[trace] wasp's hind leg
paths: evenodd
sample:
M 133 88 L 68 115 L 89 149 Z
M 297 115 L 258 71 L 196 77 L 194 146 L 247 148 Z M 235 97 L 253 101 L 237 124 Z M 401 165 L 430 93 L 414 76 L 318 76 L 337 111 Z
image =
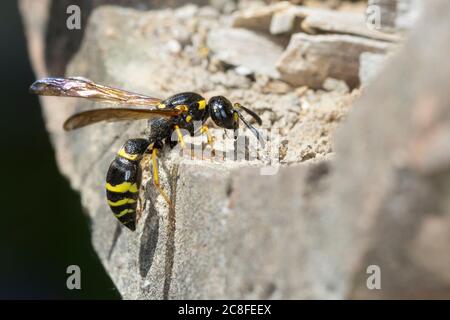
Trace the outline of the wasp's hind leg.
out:
M 154 146 L 153 147 L 151 151 L 151 157 L 153 173 L 153 183 L 156 189 L 163 197 L 169 206 L 169 207 L 173 209 L 173 206 L 171 201 L 169 197 L 165 191 L 163 189 L 160 184 L 159 176 L 158 163 L 158 154 L 160 150 L 160 149 Z
M 139 163 L 144 153 L 149 145 L 148 139 L 130 139 L 125 142 L 118 152 L 115 158 L 111 163 L 108 170 L 106 178 L 106 194 L 108 203 L 115 217 L 124 225 L 131 230 L 135 231 L 136 221 L 136 216 L 137 202 L 139 195 L 139 188 L 141 175 Z

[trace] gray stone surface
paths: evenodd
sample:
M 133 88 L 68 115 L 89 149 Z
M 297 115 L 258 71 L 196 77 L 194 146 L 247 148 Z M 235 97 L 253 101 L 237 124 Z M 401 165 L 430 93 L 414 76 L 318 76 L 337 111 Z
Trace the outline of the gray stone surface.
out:
M 143 164 L 144 184 L 141 195 L 148 200 L 135 233 L 121 230 L 106 204 L 103 185 L 106 170 L 119 146 L 127 139 L 145 134 L 146 122 L 102 124 L 69 133 L 62 132 L 61 126 L 65 118 L 77 111 L 94 107 L 94 103 L 73 99 L 46 97 L 42 99 L 47 128 L 51 135 L 60 169 L 69 179 L 73 188 L 80 191 L 83 205 L 92 222 L 92 240 L 95 248 L 121 294 L 126 299 L 262 297 L 260 298 L 292 298 L 304 296 L 320 296 L 310 290 L 320 284 L 309 284 L 307 277 L 294 283 L 288 279 L 293 270 L 290 265 L 277 263 L 280 259 L 303 264 L 307 260 L 294 258 L 304 254 L 291 247 L 293 257 L 278 245 L 282 240 L 286 249 L 292 242 L 291 235 L 296 234 L 296 224 L 292 223 L 297 215 L 297 204 L 284 204 L 281 200 L 289 188 L 272 192 L 278 199 L 263 213 L 259 212 L 265 193 L 273 187 L 273 183 L 284 183 L 289 178 L 293 186 L 297 179 L 307 179 L 311 164 L 305 164 L 300 177 L 291 176 L 295 169 L 285 168 L 286 173 L 263 179 L 265 185 L 256 182 L 251 194 L 252 180 L 243 177 L 244 173 L 260 177 L 259 170 L 263 162 L 191 162 L 179 159 L 174 152 L 166 151 L 161 164 L 163 186 L 174 198 L 176 210 L 171 212 L 148 181 L 148 165 Z M 160 97 L 187 90 L 199 91 L 207 97 L 217 94 L 223 94 L 256 110 L 262 117 L 266 128 L 273 127 L 280 136 L 283 144 L 274 146 L 284 164 L 297 163 L 303 161 L 317 162 L 329 158 L 332 142 L 331 135 L 358 93 L 332 89 L 328 91 L 294 90 L 284 82 L 276 81 L 257 71 L 253 80 L 225 68 L 216 57 L 214 50 L 205 53 L 207 34 L 221 26 L 220 21 L 210 8 L 207 17 L 193 17 L 205 11 L 189 6 L 174 10 L 140 12 L 125 8 L 103 6 L 94 11 L 88 23 L 83 44 L 67 68 L 67 75 L 77 75 L 90 78 L 94 81 Z M 175 21 L 168 26 L 163 23 L 173 16 L 186 18 L 183 22 Z M 287 137 L 292 133 L 303 137 L 288 142 Z M 182 48 L 174 52 L 172 44 L 175 39 Z M 339 297 L 339 292 L 329 291 L 326 296 Z M 257 222 L 259 231 L 253 234 L 252 224 Z M 222 134 L 222 130 L 212 129 L 219 138 Z M 257 245 L 263 242 L 270 254 Z M 261 268 L 261 261 L 266 259 L 268 264 Z M 250 264 L 252 256 L 260 262 Z M 281 216 L 272 213 L 291 211 Z M 287 227 L 291 230 L 286 234 L 282 231 Z M 240 238 L 247 233 L 243 243 Z
M 243 28 L 252 29 L 260 31 L 269 31 L 273 15 L 278 12 L 281 12 L 291 7 L 287 1 L 282 1 L 282 2 L 274 4 L 270 6 L 256 6 L 248 8 L 235 12 L 232 17 L 232 26 L 238 28 Z
M 294 86 L 308 86 L 314 88 L 321 88 L 326 78 L 330 77 L 345 81 L 352 88 L 358 87 L 362 80 L 366 81 L 382 67 L 382 63 L 371 63 L 372 60 L 362 60 L 361 56 L 365 53 L 378 55 L 383 57 L 389 52 L 395 49 L 397 44 L 402 39 L 400 35 L 393 33 L 384 33 L 369 25 L 363 11 L 356 6 L 354 10 L 347 8 L 340 10 L 333 10 L 317 7 L 308 7 L 291 4 L 287 2 L 281 2 L 270 5 L 254 7 L 236 12 L 233 16 L 232 25 L 234 29 L 213 34 L 214 44 L 217 52 L 222 52 L 221 59 L 227 63 L 249 65 L 248 70 L 257 71 L 283 80 Z M 284 50 L 282 54 L 271 48 L 275 39 L 278 39 L 277 44 L 282 46 Z M 366 62 L 364 70 L 360 65 L 361 61 Z M 253 38 L 262 39 L 266 40 L 252 41 Z M 275 52 L 278 57 L 274 65 Z M 247 33 L 243 33 L 243 28 L 248 29 Z M 252 38 L 243 36 L 247 34 L 252 35 Z M 245 46 L 241 46 L 242 42 L 249 43 Z
M 377 15 L 376 19 L 379 24 L 378 29 L 383 32 L 395 33 L 398 32 L 405 32 L 412 29 L 424 8 L 424 2 L 420 0 L 368 0 L 368 8 L 367 12 L 369 16 Z M 433 0 L 426 3 L 433 3 Z
M 299 7 L 301 8 L 296 8 L 297 15 L 303 16 L 304 18 L 301 23 L 301 30 L 311 34 L 332 33 L 353 35 L 378 40 L 394 42 L 400 40 L 399 36 L 380 32 L 375 29 L 369 28 L 366 22 L 366 18 L 364 14 L 357 12 L 342 12 L 330 10 L 314 9 L 313 10 Z
M 332 10 L 325 7 L 326 6 L 309 7 L 291 4 L 287 1 L 283 1 L 268 6 L 254 7 L 236 12 L 233 16 L 232 26 L 238 28 L 245 28 L 260 31 L 269 32 L 272 34 L 289 34 L 301 32 L 312 34 L 321 34 L 325 33 L 354 35 L 379 40 L 394 42 L 401 40 L 400 36 L 393 33 L 389 34 L 368 26 L 366 16 L 363 11 L 358 9 L 358 6 L 352 9 L 343 7 L 341 10 Z
M 362 86 L 367 86 L 372 80 L 376 79 L 380 72 L 382 72 L 384 66 L 389 55 L 384 54 L 365 52 L 360 55 L 359 70 L 359 79 Z
M 229 64 L 236 66 L 242 66 L 251 71 L 276 78 L 278 77 L 278 73 L 275 67 L 276 63 L 280 56 L 283 50 L 282 46 L 271 40 L 268 36 L 262 35 L 250 30 L 239 28 L 230 28 L 228 29 L 220 29 L 212 31 L 208 35 L 207 44 L 217 58 Z
M 385 42 L 378 41 L 360 37 L 348 35 L 319 35 L 315 36 L 302 33 L 297 33 L 292 36 L 288 47 L 277 62 L 277 68 L 280 73 L 280 78 L 290 83 L 290 84 L 299 86 L 303 85 L 315 88 L 321 88 L 326 78 L 331 77 L 343 80 L 352 88 L 356 87 L 360 84 L 359 77 L 359 61 L 362 53 L 367 52 L 383 54 L 390 50 L 391 46 Z
M 449 21 L 450 4 L 445 0 L 437 1 L 403 48 L 388 63 L 384 72 L 363 89 L 362 98 L 359 90 L 350 91 L 345 83 L 327 73 L 323 79 L 323 89 L 318 90 L 274 79 L 256 68 L 250 78 L 223 64 L 207 43 L 209 33 L 225 29 L 227 17 L 210 7 L 200 9 L 192 6 L 148 12 L 109 6 L 100 6 L 91 14 L 81 47 L 67 67 L 67 75 L 86 76 L 98 82 L 161 97 L 185 90 L 199 91 L 207 97 L 223 94 L 252 108 L 263 118 L 265 127 L 277 128 L 281 143 L 268 143 L 280 155 L 281 164 L 276 175 L 260 175 L 265 161 L 182 160 L 174 151 L 165 150 L 161 163 L 161 181 L 175 204 L 175 210 L 170 210 L 149 182 L 148 159 L 143 160 L 144 182 L 140 195 L 147 202 L 134 233 L 119 227 L 106 206 L 103 188 L 105 172 L 118 147 L 128 138 L 146 134 L 146 121 L 97 125 L 71 133 L 62 133 L 61 124 L 72 112 L 94 107 L 92 103 L 74 99 L 42 98 L 46 125 L 51 135 L 60 169 L 79 193 L 92 225 L 92 242 L 104 265 L 124 299 L 240 298 L 285 299 L 326 298 L 441 298 L 450 296 L 450 282 L 448 254 L 449 232 L 450 154 L 447 147 L 450 142 L 449 82 L 450 66 L 445 48 L 450 48 Z M 41 77 L 47 72 L 42 60 L 44 17 L 32 16 L 27 9 L 23 14 L 28 34 L 40 36 L 29 43 L 35 69 Z M 366 267 L 372 264 L 380 265 L 382 273 L 382 290 L 369 291 L 366 287 Z M 213 128 L 214 135 L 220 136 L 223 131 Z M 344 123 L 336 136 L 334 132 L 345 118 Z M 173 24 L 167 17 L 179 17 Z
M 449 102 L 450 64 L 445 51 L 436 48 L 450 48 L 450 32 L 449 23 L 450 3 L 446 1 L 434 1 L 411 35 L 404 48 L 389 61 L 383 73 L 369 86 L 350 114 L 348 121 L 336 137 L 336 164 L 330 187 L 335 191 L 328 201 L 334 208 L 336 216 L 344 217 L 359 230 L 354 236 L 354 242 L 361 246 L 363 254 L 355 265 L 358 270 L 352 296 L 362 298 L 449 298 L 450 294 L 448 250 L 449 220 L 449 182 L 450 156 L 449 149 L 450 107 Z M 382 290 L 368 291 L 363 282 L 366 264 L 378 264 L 382 271 Z

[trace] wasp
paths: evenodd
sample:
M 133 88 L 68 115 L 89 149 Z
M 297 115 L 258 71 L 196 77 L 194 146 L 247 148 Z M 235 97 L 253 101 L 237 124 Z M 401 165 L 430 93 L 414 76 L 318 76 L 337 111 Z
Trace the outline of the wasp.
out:
M 182 128 L 192 136 L 199 134 L 207 134 L 208 144 L 212 145 L 214 138 L 208 131 L 208 127 L 205 123 L 210 117 L 218 127 L 234 130 L 236 138 L 240 120 L 253 132 L 263 146 L 263 139 L 259 132 L 242 116 L 242 111 L 247 113 L 261 126 L 262 120 L 256 113 L 238 103 L 233 104 L 223 96 L 213 96 L 206 102 L 205 98 L 195 92 L 185 92 L 176 94 L 164 100 L 95 83 L 88 79 L 80 77 L 59 78 L 51 77 L 38 80 L 30 86 L 30 92 L 39 95 L 83 98 L 100 102 L 121 105 L 147 107 L 145 108 L 106 108 L 89 110 L 72 115 L 64 122 L 63 127 L 66 131 L 74 130 L 96 123 L 105 121 L 109 122 L 146 119 L 150 120 L 150 132 L 147 137 L 127 140 L 119 150 L 110 165 L 106 177 L 106 198 L 111 210 L 120 223 L 134 232 L 136 225 L 136 213 L 139 187 L 140 183 L 140 162 L 147 151 L 151 156 L 153 175 L 153 185 L 171 207 L 171 202 L 168 196 L 160 184 L 158 170 L 158 156 L 166 143 L 172 148 L 179 143 L 183 149 L 184 145 Z M 201 125 L 199 129 L 193 126 L 195 121 L 200 121 Z M 177 135 L 178 139 L 172 139 L 173 132 Z

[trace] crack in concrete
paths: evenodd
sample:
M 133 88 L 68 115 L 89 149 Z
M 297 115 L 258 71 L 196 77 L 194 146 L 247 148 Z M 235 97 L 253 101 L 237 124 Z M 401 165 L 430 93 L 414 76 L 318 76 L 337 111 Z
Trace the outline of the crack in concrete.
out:
M 167 238 L 165 256 L 165 275 L 163 291 L 163 299 L 167 300 L 169 297 L 169 293 L 172 280 L 174 260 L 175 248 L 176 215 L 175 209 L 176 205 L 176 196 L 178 175 L 179 165 L 175 164 L 171 171 L 170 177 L 171 177 L 169 185 L 170 185 L 171 199 L 170 199 L 173 205 L 173 209 L 169 207 L 168 221 L 167 230 Z

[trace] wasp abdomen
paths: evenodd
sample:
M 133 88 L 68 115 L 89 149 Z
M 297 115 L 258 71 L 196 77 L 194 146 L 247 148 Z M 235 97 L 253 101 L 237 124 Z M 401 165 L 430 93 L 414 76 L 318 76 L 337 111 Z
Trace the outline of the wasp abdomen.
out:
M 148 140 L 144 139 L 130 139 L 122 146 L 115 158 L 111 163 L 106 178 L 106 194 L 108 203 L 116 218 L 124 225 L 131 230 L 135 230 L 136 211 L 140 179 L 140 173 L 139 162 L 143 155 L 149 144 Z

